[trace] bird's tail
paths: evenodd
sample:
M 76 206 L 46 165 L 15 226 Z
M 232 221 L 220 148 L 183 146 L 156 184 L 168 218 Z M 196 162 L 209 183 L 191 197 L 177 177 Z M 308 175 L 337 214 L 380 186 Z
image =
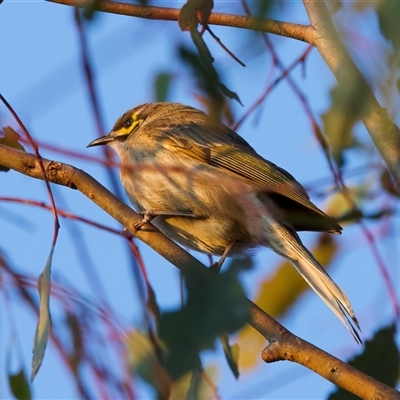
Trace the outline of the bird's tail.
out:
M 323 267 L 318 262 L 310 252 L 305 248 L 297 234 L 284 225 L 275 221 L 270 228 L 273 234 L 274 240 L 268 240 L 268 246 L 276 252 L 291 261 L 298 271 L 312 288 L 324 301 L 346 327 L 355 339 L 358 344 L 362 343 L 359 333 L 361 330 L 358 322 L 351 305 L 347 297 L 344 293 L 334 282 Z

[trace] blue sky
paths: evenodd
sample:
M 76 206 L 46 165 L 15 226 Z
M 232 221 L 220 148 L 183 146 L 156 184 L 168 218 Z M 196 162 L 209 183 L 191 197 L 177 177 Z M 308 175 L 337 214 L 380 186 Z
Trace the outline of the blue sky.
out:
M 97 135 L 81 65 L 77 34 L 72 8 L 40 1 L 6 1 L 0 7 L 2 38 L 0 42 L 0 91 L 13 106 L 36 140 L 90 156 L 101 155 L 100 149 L 86 149 L 86 145 Z M 107 130 L 123 112 L 137 104 L 154 100 L 153 76 L 160 72 L 171 73 L 174 77 L 170 100 L 201 107 L 195 96 L 197 91 L 187 72 L 176 60 L 178 44 L 191 45 L 188 33 L 181 31 L 176 23 L 141 20 L 122 16 L 99 14 L 86 30 L 103 120 Z M 67 283 L 91 300 L 106 299 L 124 327 L 140 326 L 142 314 L 124 241 L 119 237 L 82 225 L 63 219 L 53 263 L 53 277 L 56 282 Z M 284 81 L 270 95 L 258 118 L 249 118 L 238 131 L 261 155 L 288 170 L 304 185 L 326 177 L 324 191 L 331 182 L 328 167 L 300 103 Z M 337 240 L 343 250 L 330 271 L 334 279 L 350 297 L 363 329 L 364 338 L 369 338 L 377 328 L 391 321 L 393 315 L 387 292 L 371 252 L 357 226 L 350 226 Z M 233 379 L 220 351 L 204 356 L 205 365 L 216 365 L 220 398 L 303 398 L 323 398 L 332 389 L 332 385 L 304 368 L 288 363 L 260 364 L 254 373 L 245 373 L 238 382 Z M 53 222 L 50 212 L 28 206 L 3 203 L 0 207 L 0 246 L 11 264 L 35 280 L 44 266 L 51 244 Z M 244 106 L 232 104 L 238 118 L 263 90 L 271 69 L 271 60 L 260 40 L 245 31 L 213 26 L 213 31 L 248 66 L 241 68 L 206 35 L 218 69 L 224 71 L 224 83 L 239 94 Z M 342 359 L 360 351 L 346 331 L 314 293 L 308 292 L 281 322 L 293 332 Z M 8 305 L 3 298 L 0 302 L 0 365 L 4 366 L 8 352 L 21 350 L 24 366 L 29 374 L 36 317 L 24 307 L 14 291 L 10 289 L 12 304 L 11 313 L 16 323 L 19 345 L 11 345 L 12 329 L 6 310 Z M 329 91 L 335 83 L 334 77 L 314 49 L 306 62 L 306 77 L 299 68 L 292 74 L 306 95 L 317 118 L 330 107 Z M 32 387 L 35 398 L 75 398 L 77 394 L 67 371 L 50 343 L 41 369 Z M 166 310 L 177 306 L 179 299 L 179 278 L 177 270 L 146 246 L 139 244 L 159 304 Z M 81 194 L 66 188 L 53 186 L 58 207 L 120 230 L 117 223 Z M 1 175 L 1 195 L 48 201 L 43 182 L 12 172 Z M 256 252 L 254 269 L 242 275 L 249 298 L 255 294 L 258 282 L 272 272 L 281 259 L 266 248 Z M 100 164 L 42 149 L 42 156 L 71 164 L 83 169 L 108 187 L 107 175 Z M 398 282 L 399 253 L 394 236 L 378 243 L 394 282 Z M 285 65 L 289 65 L 304 51 L 306 44 L 278 37 L 274 43 Z M 289 2 L 278 16 L 292 22 L 307 23 L 307 18 L 300 2 Z M 104 289 L 101 293 L 94 291 L 85 272 L 87 259 L 91 261 Z M 242 13 L 239 3 L 217 2 L 216 11 Z M 0 370 L 0 398 L 10 397 L 4 369 Z M 364 165 L 369 159 L 362 154 L 349 157 L 349 167 Z M 0 121 L 3 126 L 17 124 L 0 104 Z M 144 384 L 138 383 L 138 398 L 150 398 L 154 395 Z M 55 299 L 51 304 L 54 321 L 59 317 L 59 305 Z M 316 237 L 311 234 L 303 234 L 304 242 L 311 245 Z M 162 2 L 162 6 L 181 7 L 182 2 Z M 357 132 L 363 140 L 367 136 L 361 126 Z M 378 235 L 381 230 L 378 223 L 370 226 Z M 319 206 L 324 207 L 323 199 L 312 198 Z M 205 255 L 194 254 L 206 263 Z M 87 250 L 87 258 L 81 254 L 82 248 Z

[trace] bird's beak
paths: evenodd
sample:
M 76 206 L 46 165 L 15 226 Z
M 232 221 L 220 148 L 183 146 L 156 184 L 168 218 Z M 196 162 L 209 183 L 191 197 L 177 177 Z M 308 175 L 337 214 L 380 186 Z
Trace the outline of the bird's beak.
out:
M 108 135 L 98 138 L 94 140 L 87 145 L 87 148 L 90 147 L 101 145 L 104 145 L 114 140 L 115 138 L 115 136 L 111 136 L 111 134 L 108 134 Z

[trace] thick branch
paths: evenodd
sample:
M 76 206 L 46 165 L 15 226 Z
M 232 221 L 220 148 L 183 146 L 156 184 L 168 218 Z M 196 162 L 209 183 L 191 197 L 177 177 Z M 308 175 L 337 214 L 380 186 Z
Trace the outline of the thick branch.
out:
M 316 35 L 314 44 L 329 67 L 339 82 L 353 82 L 354 87 L 358 89 L 365 97 L 365 101 L 368 106 L 368 110 L 366 115 L 362 120 L 371 137 L 386 163 L 394 178 L 399 189 L 400 187 L 400 132 L 399 128 L 388 116 L 386 110 L 382 108 L 373 93 L 370 87 L 351 58 L 345 46 L 341 40 L 334 26 L 324 1 L 306 0 L 303 1 L 312 26 L 316 29 Z
M 249 300 L 251 314 L 249 323 L 266 338 L 269 344 L 263 352 L 263 361 L 270 362 L 282 360 L 288 360 L 296 362 L 306 367 L 341 387 L 364 399 L 395 399 L 400 400 L 400 394 L 393 389 L 358 371 L 336 358 L 297 337 L 288 331 L 280 324 Z M 141 240 L 150 246 L 167 260 L 184 272 L 188 269 L 196 268 L 201 269 L 206 267 L 165 236 L 150 224 L 144 225 L 139 231 L 135 231 L 135 225 L 142 221 L 142 217 L 136 213 L 89 175 L 81 170 L 69 165 L 43 159 L 43 163 L 49 182 L 58 184 L 78 190 L 124 226 Z M 43 174 L 38 161 L 34 155 L 8 147 L 0 144 L 0 155 L 1 165 L 12 169 L 28 176 L 39 179 L 43 179 Z
M 230 14 L 212 13 L 207 22 L 212 25 L 219 25 L 272 33 L 283 36 L 289 37 L 309 43 L 314 45 L 314 30 L 311 26 L 258 18 Z M 148 19 L 160 20 L 177 21 L 180 9 L 150 6 L 142 6 L 103 0 L 94 8 L 99 11 Z M 83 8 L 88 6 L 88 1 L 66 0 L 46 0 L 55 3 Z
M 366 375 L 360 371 L 336 358 L 306 341 L 294 335 L 270 317 L 265 318 L 266 314 L 254 304 L 251 309 L 252 317 L 252 326 L 268 339 L 269 344 L 262 353 L 262 359 L 269 363 L 282 360 L 286 360 L 298 363 L 317 373 L 331 382 L 363 399 L 377 400 L 378 399 L 400 399 L 400 393 L 378 381 Z M 269 328 L 265 332 L 265 327 Z

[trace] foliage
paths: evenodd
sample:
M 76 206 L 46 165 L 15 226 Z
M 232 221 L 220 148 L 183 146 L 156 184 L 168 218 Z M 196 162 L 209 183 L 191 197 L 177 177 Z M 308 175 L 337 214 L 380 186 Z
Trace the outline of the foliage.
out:
M 366 122 L 371 115 L 388 116 L 395 124 L 399 122 L 399 3 L 391 1 L 342 3 L 328 2 L 339 35 L 369 84 L 346 74 L 328 89 L 323 81 L 327 76 L 312 66 L 319 64 L 317 52 L 293 46 L 289 65 L 284 47 L 295 40 L 278 38 L 262 33 L 264 20 L 256 19 L 251 27 L 252 17 L 289 21 L 295 19 L 289 5 L 271 1 L 235 3 L 221 9 L 211 1 L 189 1 L 174 13 L 174 27 L 166 36 L 173 62 L 156 63 L 164 56 L 146 48 L 152 37 L 161 38 L 162 21 L 140 24 L 134 40 L 124 32 L 113 47 L 114 54 L 104 58 L 90 41 L 89 49 L 80 48 L 86 80 L 78 82 L 89 94 L 90 100 L 118 114 L 127 103 L 149 100 L 150 92 L 156 101 L 195 99 L 210 113 L 234 127 L 259 131 L 255 146 L 259 151 L 268 132 L 268 157 L 279 159 L 281 151 L 294 169 L 310 162 L 318 180 L 306 186 L 314 200 L 328 199 L 325 210 L 347 228 L 341 238 L 324 235 L 314 236 L 309 247 L 321 263 L 334 273 L 358 247 L 370 259 L 367 267 L 356 264 L 346 270 L 344 281 L 355 297 L 358 289 L 363 291 L 356 310 L 369 330 L 380 328 L 382 308 L 395 320 L 393 326 L 380 329 L 361 354 L 348 363 L 391 386 L 395 386 L 399 376 L 398 335 L 395 324 L 398 320 L 398 283 L 394 282 L 397 247 L 390 244 L 398 233 L 394 230 L 399 199 L 398 176 L 390 164 L 384 165 L 387 154 L 398 160 L 398 146 L 389 143 L 386 153 L 373 135 L 376 125 Z M 162 398 L 218 398 L 218 376 L 226 367 L 224 355 L 236 379 L 247 369 L 260 381 L 258 365 L 265 338 L 245 323 L 249 317 L 242 276 L 257 276 L 245 287 L 258 305 L 296 331 L 309 324 L 316 343 L 322 341 L 333 353 L 339 345 L 348 360 L 355 350 L 335 341 L 336 333 L 303 310 L 307 285 L 288 262 L 281 260 L 272 271 L 262 259 L 249 273 L 250 258 L 237 259 L 219 274 L 212 270 L 184 273 L 181 284 L 160 277 L 168 267 L 155 260 L 127 234 L 120 235 L 120 227 L 101 225 L 104 214 L 95 214 L 68 192 L 61 192 L 52 185 L 59 215 L 69 220 L 63 226 L 71 237 L 59 256 L 52 260 L 53 246 L 47 264 L 46 295 L 39 301 L 36 283 L 38 261 L 47 242 L 32 249 L 27 239 L 10 239 L 12 235 L 2 226 L 0 281 L 9 329 L 5 334 L 15 338 L 19 332 L 13 320 L 18 313 L 16 305 L 33 315 L 44 340 L 34 346 L 34 375 L 41 364 L 49 335 L 51 345 L 46 352 L 57 353 L 74 382 L 76 394 L 82 398 L 134 398 L 141 394 L 140 382 L 144 381 Z M 86 163 L 83 168 L 91 171 L 93 164 L 87 154 L 82 155 L 83 131 L 100 135 L 106 113 L 100 113 L 84 127 L 78 113 L 89 114 L 86 105 L 69 108 L 61 102 L 73 88 L 72 68 L 59 72 L 56 81 L 67 83 L 63 90 L 58 85 L 55 96 L 41 95 L 41 88 L 53 86 L 47 75 L 45 84 L 36 86 L 34 98 L 25 109 L 36 110 L 41 101 L 45 102 L 46 116 L 56 104 L 63 109 L 62 116 L 52 121 L 51 130 L 34 131 L 35 142 L 44 154 L 52 152 L 73 164 Z M 15 189 L 18 178 L 15 173 L 1 174 L 1 225 L 16 227 L 21 237 L 34 236 L 45 224 L 44 210 L 53 210 L 41 196 L 39 188 L 30 189 L 25 176 L 22 193 Z M 102 10 L 118 5 L 120 15 L 135 10 L 146 18 L 163 19 L 164 9 L 158 14 L 143 0 L 137 10 L 133 4 L 92 0 L 86 3 L 82 14 L 86 17 L 82 34 L 90 35 L 101 30 Z M 214 10 L 246 15 L 246 26 L 258 32 L 234 31 L 233 25 L 222 31 L 221 40 L 210 30 Z M 115 75 L 112 85 L 119 91 L 117 96 L 109 89 L 105 96 L 101 89 L 102 68 L 109 69 L 118 57 L 118 51 L 124 51 L 130 65 L 129 74 Z M 7 365 L 9 393 L 17 399 L 34 397 L 22 366 L 14 374 Z M 269 31 L 316 44 L 308 35 L 319 28 L 289 24 L 289 28 L 270 20 Z M 6 126 L 0 136 L 0 145 L 23 150 L 26 138 Z M 325 158 L 316 168 L 304 143 L 311 143 L 314 134 Z M 263 126 L 266 117 L 286 124 L 295 121 L 293 132 Z M 368 12 L 380 31 L 358 30 L 358 25 L 368 18 Z M 131 274 L 122 279 L 121 290 L 110 291 L 112 284 L 129 265 Z M 110 176 L 116 162 L 108 152 L 101 164 Z M 136 75 L 138 64 L 152 72 L 151 79 L 141 81 Z M 371 87 L 383 108 L 376 114 L 370 95 Z M 274 94 L 284 86 L 291 95 L 283 101 Z M 282 388 L 292 379 L 286 371 L 277 381 Z M 164 290 L 175 300 L 172 311 L 166 304 Z M 310 89 L 323 85 L 322 102 Z M 303 395 L 307 397 L 313 386 L 299 383 Z M 111 305 L 120 294 L 123 299 L 123 310 Z M 373 299 L 372 283 L 378 284 L 379 300 Z M 207 357 L 217 349 L 218 367 Z M 229 48 L 247 62 L 244 70 Z M 112 270 L 104 285 L 98 275 Z M 346 398 L 344 392 L 339 390 L 329 398 Z M 116 14 L 111 21 L 116 27 L 123 17 Z M 18 341 L 12 340 L 11 351 L 20 350 Z M 140 94 L 145 82 L 151 82 L 144 95 Z M 121 242 L 130 250 L 124 259 Z M 349 66 L 344 63 L 337 68 L 340 74 Z M 54 275 L 50 293 L 49 267 Z M 42 18 L 38 13 L 30 17 L 39 23 Z M 359 309 L 371 305 L 375 313 Z M 91 252 L 100 254 L 94 263 L 91 258 Z M 62 5 L 44 4 L 61 11 Z M 253 397 L 269 396 L 260 390 Z M 49 295 L 52 303 L 52 318 L 49 312 Z M 37 111 L 32 126 L 41 118 Z M 53 376 L 43 375 L 45 381 L 52 381 Z M 382 257 L 382 247 L 391 249 Z M 30 254 L 24 261 L 20 257 L 22 253 Z M 282 104 L 277 112 L 272 103 Z M 365 277 L 372 269 L 377 275 Z M 28 96 L 29 88 L 24 88 L 24 98 Z M 373 141 L 361 125 L 366 125 Z M 107 239 L 102 239 L 101 232 L 107 232 Z M 33 60 L 28 57 L 23 69 Z M 130 18 L 133 27 L 138 18 Z M 80 140 L 77 152 L 74 140 Z M 26 270 L 17 267 L 22 261 Z M 371 55 L 363 59 L 358 53 Z M 10 170 L 0 165 L 0 171 Z

